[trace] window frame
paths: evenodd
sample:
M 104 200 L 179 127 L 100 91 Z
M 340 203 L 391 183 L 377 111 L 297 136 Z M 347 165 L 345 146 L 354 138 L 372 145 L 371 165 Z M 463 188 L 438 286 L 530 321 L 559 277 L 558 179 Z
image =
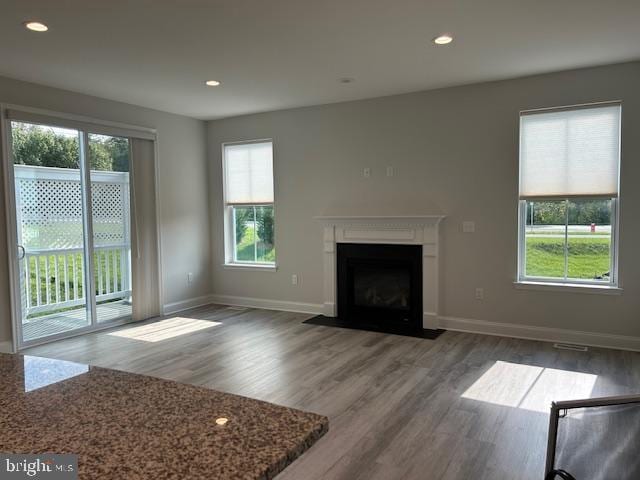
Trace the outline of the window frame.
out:
M 543 108 L 532 110 L 524 110 L 519 112 L 519 119 L 525 114 L 533 112 L 549 112 L 567 110 L 575 110 L 608 105 L 620 105 L 620 135 L 618 147 L 618 190 L 615 196 L 596 197 L 587 195 L 581 195 L 533 198 L 518 198 L 518 230 L 516 286 L 523 288 L 530 286 L 534 289 L 538 287 L 566 289 L 570 291 L 583 290 L 601 290 L 621 291 L 619 275 L 619 236 L 620 214 L 620 183 L 622 164 L 622 102 L 618 100 L 595 103 Z M 611 207 L 610 277 L 608 282 L 595 280 L 567 278 L 567 269 L 564 277 L 543 277 L 526 275 L 526 226 L 527 202 L 533 201 L 574 200 L 595 200 L 597 199 L 611 199 Z M 518 146 L 518 191 L 520 186 L 522 171 L 520 152 L 522 147 L 522 132 L 519 125 Z M 567 254 L 568 242 L 565 240 L 565 264 L 567 261 Z M 567 232 L 564 237 L 568 239 Z
M 618 252 L 619 208 L 619 195 L 615 197 L 599 197 L 585 196 L 518 199 L 518 260 L 517 283 L 530 284 L 528 283 L 551 285 L 565 285 L 574 286 L 618 288 Z M 601 281 L 588 279 L 568 278 L 565 266 L 565 277 L 547 277 L 526 275 L 526 228 L 527 202 L 536 201 L 549 201 L 592 200 L 607 199 L 611 201 L 611 230 L 610 253 L 610 272 L 609 281 Z M 568 232 L 565 231 L 565 265 L 568 259 Z
M 226 268 L 263 271 L 273 271 L 277 270 L 277 254 L 273 262 L 263 262 L 236 260 L 237 255 L 235 237 L 235 230 L 234 207 L 269 207 L 273 208 L 274 224 L 273 241 L 274 249 L 277 243 L 275 224 L 276 211 L 275 192 L 275 172 L 273 175 L 272 180 L 274 188 L 274 201 L 271 203 L 241 204 L 230 204 L 227 202 L 225 160 L 226 150 L 226 146 L 237 145 L 249 145 L 259 143 L 270 143 L 272 152 L 272 165 L 275 165 L 275 152 L 274 143 L 272 138 L 263 138 L 243 141 L 225 142 L 221 143 L 222 182 L 223 192 L 223 211 L 224 223 L 223 227 L 224 233 L 224 262 L 223 266 Z

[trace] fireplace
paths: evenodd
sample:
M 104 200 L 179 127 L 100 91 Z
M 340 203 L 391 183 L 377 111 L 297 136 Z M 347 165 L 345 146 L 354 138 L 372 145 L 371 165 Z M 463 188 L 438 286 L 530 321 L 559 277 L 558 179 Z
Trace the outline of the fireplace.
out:
M 337 315 L 342 322 L 354 326 L 378 330 L 422 330 L 422 247 L 418 245 L 340 243 L 337 247 Z
M 324 265 L 322 314 L 305 321 L 311 324 L 382 331 L 426 338 L 435 338 L 442 332 L 439 328 L 439 229 L 444 215 L 400 215 L 396 216 L 327 216 L 315 217 L 323 226 L 323 261 Z M 422 329 L 416 333 L 416 326 Z M 344 262 L 343 253 L 348 261 Z

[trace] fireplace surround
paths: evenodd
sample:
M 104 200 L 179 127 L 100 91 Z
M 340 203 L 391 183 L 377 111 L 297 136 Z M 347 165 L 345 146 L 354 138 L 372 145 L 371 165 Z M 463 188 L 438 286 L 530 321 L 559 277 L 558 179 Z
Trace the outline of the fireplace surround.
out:
M 439 226 L 445 217 L 440 215 L 418 215 L 416 216 L 323 216 L 314 218 L 323 225 L 324 289 L 324 317 L 340 317 L 337 291 L 338 281 L 338 268 L 337 253 L 339 244 L 393 245 L 418 245 L 422 261 L 421 304 L 421 311 L 418 315 L 421 320 L 423 329 L 438 329 L 440 277 L 439 279 Z

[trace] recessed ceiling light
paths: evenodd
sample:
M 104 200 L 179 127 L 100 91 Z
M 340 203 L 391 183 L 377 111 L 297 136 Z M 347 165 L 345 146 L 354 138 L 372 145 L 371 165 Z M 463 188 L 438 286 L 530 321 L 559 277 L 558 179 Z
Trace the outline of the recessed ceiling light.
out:
M 209 80 L 204 83 L 208 86 L 218 86 L 222 83 L 216 80 Z
M 26 28 L 32 31 L 39 32 L 45 32 L 48 30 L 48 26 L 45 24 L 41 22 L 37 21 L 27 21 L 22 24 L 26 27 Z
M 433 42 L 438 45 L 445 45 L 450 43 L 453 41 L 453 37 L 451 35 L 447 34 L 443 34 L 433 39 Z

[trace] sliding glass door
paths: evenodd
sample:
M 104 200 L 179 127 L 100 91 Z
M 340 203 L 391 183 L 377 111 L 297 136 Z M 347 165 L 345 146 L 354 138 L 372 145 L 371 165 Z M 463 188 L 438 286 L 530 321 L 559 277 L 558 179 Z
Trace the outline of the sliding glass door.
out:
M 129 140 L 125 138 L 93 134 L 88 134 L 90 172 L 93 252 L 94 284 L 97 322 L 106 322 L 131 316 L 132 305 L 131 300 L 131 276 L 130 182 L 129 178 L 130 158 Z
M 11 147 L 15 195 L 15 220 L 18 258 L 14 281 L 18 287 L 20 300 L 19 345 L 23 346 L 94 329 L 99 323 L 130 318 L 131 310 L 129 139 L 96 135 L 87 132 L 54 126 L 11 121 Z

